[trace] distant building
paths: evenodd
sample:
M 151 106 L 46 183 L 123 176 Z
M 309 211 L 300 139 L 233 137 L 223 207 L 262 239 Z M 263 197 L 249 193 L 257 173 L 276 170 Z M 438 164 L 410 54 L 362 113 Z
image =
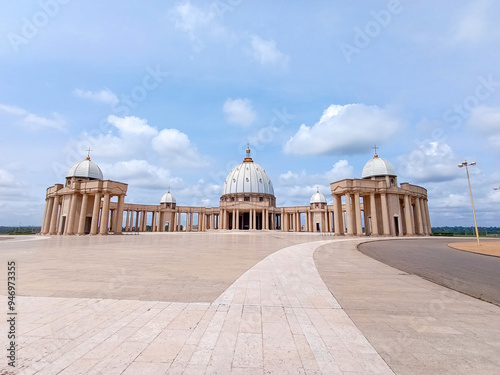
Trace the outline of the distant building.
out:
M 234 167 L 225 180 L 218 207 L 204 207 L 178 206 L 170 190 L 162 196 L 159 205 L 145 205 L 125 203 L 128 184 L 103 179 L 102 171 L 89 157 L 71 167 L 66 176 L 66 185 L 57 184 L 47 189 L 45 210 L 41 233 L 51 235 L 100 235 L 147 231 L 160 232 L 223 230 L 272 230 L 300 232 L 328 232 L 337 235 L 369 235 L 373 236 L 430 235 L 431 229 L 427 201 L 427 191 L 422 187 L 405 183 L 398 186 L 396 173 L 392 164 L 376 155 L 364 166 L 361 179 L 346 179 L 331 183 L 331 192 L 333 196 L 333 205 L 328 205 L 324 195 L 318 191 L 310 197 L 309 206 L 276 207 L 276 198 L 271 180 L 263 168 L 252 160 L 249 147 L 243 162 Z

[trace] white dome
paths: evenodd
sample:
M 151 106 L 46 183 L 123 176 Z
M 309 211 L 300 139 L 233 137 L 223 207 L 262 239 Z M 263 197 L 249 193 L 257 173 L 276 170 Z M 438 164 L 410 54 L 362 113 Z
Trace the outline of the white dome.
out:
M 168 191 L 167 193 L 162 196 L 160 203 L 176 203 L 175 197 Z
M 312 195 L 310 200 L 310 204 L 317 203 L 326 203 L 326 199 L 323 194 L 318 191 L 316 193 Z
M 396 172 L 395 169 L 391 163 L 385 159 L 379 157 L 376 154 L 375 157 L 368 161 L 365 165 L 362 172 L 362 179 L 369 178 L 376 176 L 396 176 Z
M 98 165 L 91 161 L 90 158 L 84 160 L 76 163 L 71 167 L 67 173 L 66 178 L 76 177 L 80 177 L 92 179 L 97 179 L 102 180 L 103 176 L 102 172 L 98 166 Z
M 272 183 L 269 177 L 263 168 L 258 164 L 254 162 L 250 156 L 250 149 L 247 147 L 247 156 L 243 162 L 234 167 L 227 177 L 224 183 L 222 195 L 238 193 L 260 193 L 274 195 L 274 191 Z

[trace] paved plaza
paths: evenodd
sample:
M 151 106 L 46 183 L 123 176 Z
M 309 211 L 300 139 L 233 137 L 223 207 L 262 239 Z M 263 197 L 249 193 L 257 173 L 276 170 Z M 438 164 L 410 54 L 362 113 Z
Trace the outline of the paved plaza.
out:
M 0 256 L 5 269 L 0 275 L 0 285 L 7 286 L 7 261 L 16 261 L 17 338 L 16 369 L 8 367 L 6 355 L 0 361 L 0 374 L 391 374 L 497 374 L 500 370 L 500 307 L 469 297 L 387 266 L 360 253 L 355 247 L 366 239 L 298 233 L 265 232 L 169 233 L 112 236 L 30 237 L 0 238 Z M 0 327 L 0 336 L 7 346 L 7 291 L 5 286 L 0 302 L 5 312 Z

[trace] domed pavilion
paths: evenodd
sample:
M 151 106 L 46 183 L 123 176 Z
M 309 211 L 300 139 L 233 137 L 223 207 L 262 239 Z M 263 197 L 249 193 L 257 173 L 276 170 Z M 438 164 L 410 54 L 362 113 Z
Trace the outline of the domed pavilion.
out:
M 431 231 L 427 202 L 427 190 L 422 187 L 405 183 L 398 186 L 396 170 L 390 162 L 382 158 L 375 152 L 374 157 L 366 163 L 363 169 L 361 179 L 347 179 L 331 183 L 331 190 L 334 200 L 333 208 L 334 214 L 334 233 L 346 232 L 347 235 L 397 236 L 404 235 L 411 236 L 416 234 L 421 235 L 429 235 Z
M 118 234 L 122 232 L 124 201 L 128 186 L 127 184 L 109 180 L 104 180 L 101 168 L 90 159 L 90 149 L 86 159 L 77 162 L 70 167 L 66 175 L 65 185 L 56 184 L 46 190 L 46 203 L 41 233 L 53 235 L 58 234 L 71 235 L 76 234 L 80 235 L 91 234 L 107 234 L 111 232 Z M 116 203 L 111 201 L 113 197 L 117 197 Z

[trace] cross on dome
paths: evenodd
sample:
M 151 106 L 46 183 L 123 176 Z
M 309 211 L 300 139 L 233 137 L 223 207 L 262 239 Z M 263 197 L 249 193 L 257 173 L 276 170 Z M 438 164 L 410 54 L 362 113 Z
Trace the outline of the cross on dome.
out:
M 378 157 L 377 150 L 378 147 L 375 145 L 372 147 L 375 151 L 374 157 L 378 158 L 376 157 Z
M 89 147 L 90 148 L 86 150 L 88 154 L 86 159 L 89 160 L 90 160 L 90 152 L 94 150 L 89 149 L 91 148 Z

